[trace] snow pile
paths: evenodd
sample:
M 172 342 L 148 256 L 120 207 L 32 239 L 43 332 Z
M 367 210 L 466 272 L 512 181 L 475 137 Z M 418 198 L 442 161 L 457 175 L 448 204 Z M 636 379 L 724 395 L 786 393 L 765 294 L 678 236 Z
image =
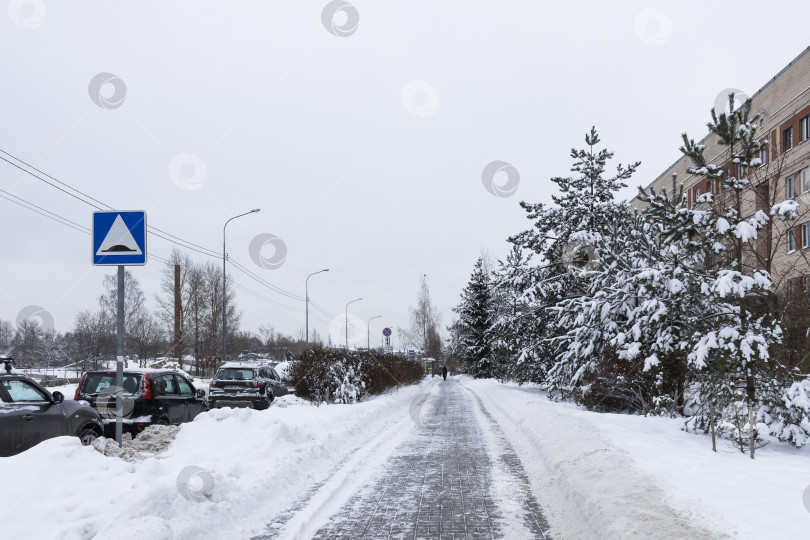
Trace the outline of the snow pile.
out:
M 294 406 L 312 406 L 316 405 L 312 402 L 303 398 L 298 397 L 293 394 L 289 394 L 275 399 L 272 404 L 273 407 L 280 407 L 282 408 Z
M 0 505 L 3 538 L 58 538 L 64 540 L 242 538 L 260 535 L 270 523 L 292 503 L 332 476 L 340 463 L 362 453 L 372 439 L 388 441 L 393 445 L 413 427 L 407 406 L 420 389 L 414 385 L 370 401 L 349 405 L 312 406 L 292 397 L 278 398 L 279 405 L 263 411 L 248 409 L 218 409 L 199 415 L 193 422 L 177 427 L 174 442 L 166 428 L 151 429 L 149 438 L 129 442 L 119 456 L 115 442 L 103 444 L 104 455 L 92 447 L 82 447 L 76 437 L 52 438 L 17 456 L 0 459 L 0 476 L 8 486 L 23 486 Z M 357 473 L 342 479 L 342 486 L 356 486 Z M 363 468 L 370 459 L 367 455 L 357 467 Z
M 134 439 L 127 432 L 122 438 L 122 444 L 120 448 L 115 440 L 102 437 L 95 440 L 91 445 L 103 455 L 117 457 L 125 461 L 132 462 L 142 461 L 147 458 L 167 449 L 174 439 L 180 427 L 178 426 L 150 425 Z
M 704 435 L 684 436 L 682 419 L 588 412 L 568 403 L 551 402 L 535 388 L 505 385 L 489 380 L 464 380 L 464 384 L 476 392 L 501 427 L 523 463 L 534 492 L 552 527 L 552 538 L 632 538 L 681 539 L 734 537 L 743 539 L 798 538 L 810 525 L 810 514 L 802 504 L 802 494 L 810 482 L 810 461 L 807 450 L 772 444 L 759 450 L 754 462 L 724 441 L 719 442 L 717 454 L 712 452 L 710 438 Z
M 286 380 L 288 371 L 290 366 L 290 361 L 282 361 L 277 364 L 274 368 L 282 380 Z

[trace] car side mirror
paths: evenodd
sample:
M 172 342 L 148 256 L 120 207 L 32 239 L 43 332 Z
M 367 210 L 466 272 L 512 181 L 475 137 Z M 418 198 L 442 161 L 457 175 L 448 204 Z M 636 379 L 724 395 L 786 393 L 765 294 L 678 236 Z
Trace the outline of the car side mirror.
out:
M 56 391 L 52 393 L 52 398 L 54 403 L 57 404 L 62 403 L 64 400 L 64 396 L 61 392 L 57 391 Z
M 206 394 L 204 390 L 202 389 L 198 389 L 197 392 L 197 396 L 200 397 L 204 397 Z

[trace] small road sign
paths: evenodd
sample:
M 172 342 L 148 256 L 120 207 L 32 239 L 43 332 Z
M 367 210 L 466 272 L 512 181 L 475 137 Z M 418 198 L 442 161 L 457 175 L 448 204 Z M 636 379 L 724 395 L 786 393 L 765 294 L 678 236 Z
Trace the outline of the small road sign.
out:
M 92 264 L 108 266 L 127 265 L 146 265 L 146 215 L 144 211 L 110 211 L 108 212 L 93 212 Z
M 389 337 L 392 335 L 392 331 L 390 328 L 386 327 L 387 328 L 384 328 L 382 332 L 385 337 Z

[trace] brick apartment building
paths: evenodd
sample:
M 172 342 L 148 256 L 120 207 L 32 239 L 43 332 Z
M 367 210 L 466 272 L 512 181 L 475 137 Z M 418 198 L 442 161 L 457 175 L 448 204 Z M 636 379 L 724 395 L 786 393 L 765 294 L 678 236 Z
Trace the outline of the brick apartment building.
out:
M 767 139 L 768 145 L 760 157 L 763 164 L 751 180 L 754 188 L 744 195 L 743 211 L 746 216 L 751 216 L 759 209 L 766 211 L 775 203 L 791 198 L 799 203 L 799 218 L 793 222 L 784 223 L 777 220 L 774 225 L 775 233 L 764 239 L 761 233 L 749 262 L 751 269 L 762 266 L 761 256 L 770 253 L 772 279 L 779 292 L 789 295 L 801 291 L 810 292 L 810 141 L 810 46 L 752 96 L 751 116 L 758 115 L 758 134 L 761 140 Z M 716 198 L 719 191 L 718 181 L 692 175 L 686 171 L 693 165 L 687 157 L 682 156 L 649 185 L 659 192 L 663 189 L 671 190 L 673 174 L 677 174 L 676 182 L 683 185 L 685 196 L 692 206 L 701 194 L 712 192 Z M 709 161 L 726 169 L 734 166 L 713 135 L 708 135 L 700 143 L 706 146 L 704 154 Z M 643 207 L 643 203 L 636 198 L 632 203 L 635 208 Z

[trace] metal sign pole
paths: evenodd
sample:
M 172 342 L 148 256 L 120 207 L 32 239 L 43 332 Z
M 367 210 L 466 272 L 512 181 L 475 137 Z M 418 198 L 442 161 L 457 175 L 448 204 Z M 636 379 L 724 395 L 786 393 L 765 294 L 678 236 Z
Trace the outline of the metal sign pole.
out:
M 146 215 L 145 211 L 100 211 L 93 213 L 91 264 L 95 266 L 117 266 L 117 355 L 115 393 L 115 403 L 116 417 L 115 438 L 120 448 L 122 444 L 123 420 L 123 374 L 124 352 L 124 309 L 125 265 L 145 265 L 147 261 L 147 236 Z
M 117 285 L 117 358 L 116 385 L 116 421 L 115 438 L 120 449 L 122 445 L 123 411 L 123 371 L 124 349 L 124 285 L 125 267 L 119 264 L 118 268 Z

